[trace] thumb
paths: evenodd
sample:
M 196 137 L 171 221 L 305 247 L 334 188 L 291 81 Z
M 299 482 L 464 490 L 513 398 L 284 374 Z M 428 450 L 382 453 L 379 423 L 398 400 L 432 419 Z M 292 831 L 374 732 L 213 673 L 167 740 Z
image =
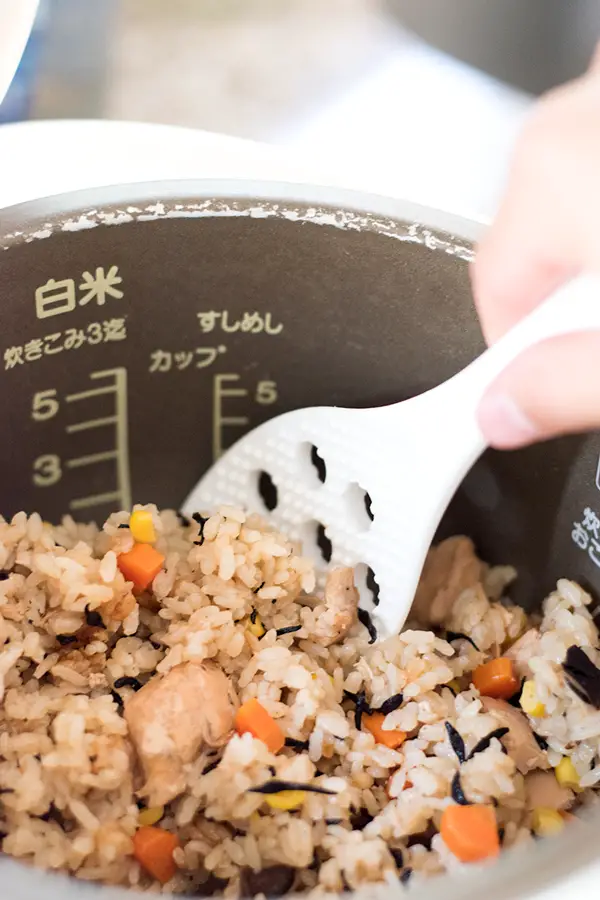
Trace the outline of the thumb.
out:
M 497 449 L 512 449 L 562 434 L 586 431 L 600 426 L 600 372 L 597 365 L 600 354 L 600 332 L 587 332 L 567 335 L 546 340 L 524 352 L 501 374 L 484 395 L 478 410 L 478 422 L 489 444 Z

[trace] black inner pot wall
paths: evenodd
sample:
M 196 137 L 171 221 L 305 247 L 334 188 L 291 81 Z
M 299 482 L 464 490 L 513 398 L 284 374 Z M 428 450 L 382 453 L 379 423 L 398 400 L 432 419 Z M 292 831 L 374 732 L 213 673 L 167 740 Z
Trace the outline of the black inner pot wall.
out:
M 114 416 L 116 396 L 104 393 L 80 401 L 68 398 L 114 383 L 113 375 L 91 378 L 94 373 L 126 369 L 132 501 L 176 507 L 213 459 L 216 396 L 219 389 L 248 392 L 222 397 L 223 446 L 268 417 L 306 405 L 374 406 L 413 396 L 456 373 L 484 347 L 470 296 L 467 263 L 447 253 L 375 232 L 348 230 L 279 218 L 180 218 L 54 233 L 50 238 L 14 244 L 0 254 L 3 369 L 0 378 L 0 419 L 4 425 L 0 456 L 1 512 L 7 517 L 22 508 L 56 521 L 75 500 L 110 493 L 120 485 L 114 459 L 70 467 L 69 463 L 115 448 L 115 424 L 72 430 L 82 423 Z M 592 590 L 600 584 L 600 534 L 594 532 L 592 512 L 600 512 L 600 493 L 596 481 L 600 443 L 597 435 L 570 438 L 516 453 L 487 453 L 464 481 L 440 528 L 440 536 L 468 532 L 475 540 L 484 559 L 516 565 L 520 572 L 515 598 L 526 606 L 536 605 L 561 575 L 579 580 Z M 35 292 L 50 280 L 73 280 L 75 309 L 41 319 L 36 316 Z M 117 266 L 123 297 L 94 298 L 81 306 L 83 273 Z M 125 319 L 126 339 L 95 344 L 96 323 Z M 102 520 L 119 501 L 74 509 L 75 518 Z M 34 394 L 50 390 L 59 407 L 33 415 Z M 9 348 L 29 346 L 29 360 L 7 369 Z M 197 313 L 217 312 L 215 329 L 203 334 Z M 258 329 L 257 319 L 243 314 L 269 314 L 272 335 Z M 36 358 L 34 341 L 43 337 L 48 351 Z M 150 371 L 159 351 L 166 371 Z M 444 434 L 439 435 L 440 462 L 444 453 Z M 401 478 L 402 447 L 396 448 Z

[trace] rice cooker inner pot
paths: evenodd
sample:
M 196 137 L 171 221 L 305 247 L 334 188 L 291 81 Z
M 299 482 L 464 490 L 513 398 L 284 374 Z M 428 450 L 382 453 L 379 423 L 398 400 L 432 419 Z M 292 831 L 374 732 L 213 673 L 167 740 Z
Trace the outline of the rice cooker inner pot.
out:
M 34 509 L 52 521 L 69 512 L 75 519 L 102 521 L 112 510 L 138 502 L 176 508 L 213 459 L 246 431 L 278 413 L 309 405 L 372 406 L 409 398 L 453 375 L 484 348 L 469 289 L 470 242 L 432 229 L 426 210 L 418 221 L 358 212 L 351 193 L 327 207 L 279 198 L 202 195 L 199 187 L 185 195 L 164 189 L 161 195 L 131 187 L 112 202 L 110 192 L 45 201 L 4 211 L 0 231 L 0 293 L 2 306 L 0 478 L 3 516 Z M 516 565 L 520 573 L 512 596 L 527 608 L 535 607 L 561 577 L 572 577 L 594 593 L 600 586 L 600 439 L 595 435 L 557 440 L 521 452 L 485 454 L 465 479 L 442 522 L 439 537 L 461 532 L 472 536 L 486 561 Z M 402 446 L 397 446 L 398 477 L 411 477 L 402 468 Z M 440 434 L 439 457 L 445 452 Z

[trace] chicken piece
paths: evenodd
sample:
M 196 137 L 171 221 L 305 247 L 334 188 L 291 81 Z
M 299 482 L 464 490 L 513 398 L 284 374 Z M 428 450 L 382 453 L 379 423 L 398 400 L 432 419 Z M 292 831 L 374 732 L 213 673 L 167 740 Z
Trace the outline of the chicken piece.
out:
M 313 637 L 316 643 L 326 647 L 341 641 L 356 622 L 359 599 L 359 593 L 354 583 L 354 570 L 350 567 L 333 569 L 327 577 L 324 594 L 324 603 L 315 609 L 315 631 Z
M 484 573 L 483 563 L 476 556 L 473 542 L 465 536 L 456 536 L 443 541 L 428 552 L 412 606 L 412 614 L 422 625 L 440 626 L 448 617 L 455 602 L 465 589 L 475 587 L 481 580 Z
M 537 628 L 531 628 L 526 632 L 505 651 L 504 656 L 512 660 L 516 674 L 521 678 L 532 678 L 533 674 L 529 666 L 529 659 L 537 654 L 540 634 Z
M 481 696 L 481 702 L 485 711 L 494 715 L 498 721 L 499 727 L 508 727 L 509 731 L 503 741 L 509 755 L 513 760 L 520 774 L 526 774 L 534 769 L 546 769 L 550 768 L 546 753 L 540 747 L 526 717 L 522 712 L 505 701 L 485 696 Z
M 561 810 L 568 808 L 572 803 L 575 796 L 573 791 L 560 785 L 552 772 L 535 771 L 528 774 L 525 780 L 525 786 L 528 809 L 532 810 L 536 808 L 547 808 Z
M 219 748 L 228 741 L 233 731 L 235 714 L 238 707 L 238 699 L 227 676 L 215 666 L 201 662 L 187 662 L 175 667 L 164 677 L 155 677 L 126 702 L 124 716 L 147 781 L 141 792 L 147 798 L 150 806 L 164 806 L 184 790 L 186 785 L 184 767 L 193 761 L 203 747 Z

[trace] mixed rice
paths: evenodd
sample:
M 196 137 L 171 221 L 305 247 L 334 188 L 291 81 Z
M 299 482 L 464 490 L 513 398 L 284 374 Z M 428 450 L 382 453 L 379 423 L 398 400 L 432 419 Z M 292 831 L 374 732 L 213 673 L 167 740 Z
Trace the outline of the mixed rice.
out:
M 503 848 L 559 831 L 582 804 L 590 802 L 600 778 L 600 659 L 598 631 L 588 608 L 591 599 L 574 583 L 562 580 L 534 619 L 505 597 L 515 571 L 483 565 L 468 538 L 451 538 L 430 552 L 409 622 L 399 636 L 378 643 L 368 615 L 357 613 L 358 596 L 350 569 L 330 572 L 324 592 L 316 589 L 312 563 L 258 517 L 230 509 L 192 519 L 148 506 L 112 515 L 101 530 L 66 519 L 56 528 L 24 512 L 0 524 L 0 828 L 3 852 L 26 862 L 93 881 L 196 896 L 281 895 L 293 890 L 335 892 L 369 883 L 410 883 L 494 855 Z M 484 810 L 493 829 L 492 842 L 469 857 L 460 834 L 445 826 L 457 808 Z M 165 845 L 169 860 L 156 864 Z M 140 560 L 146 579 L 137 580 Z

